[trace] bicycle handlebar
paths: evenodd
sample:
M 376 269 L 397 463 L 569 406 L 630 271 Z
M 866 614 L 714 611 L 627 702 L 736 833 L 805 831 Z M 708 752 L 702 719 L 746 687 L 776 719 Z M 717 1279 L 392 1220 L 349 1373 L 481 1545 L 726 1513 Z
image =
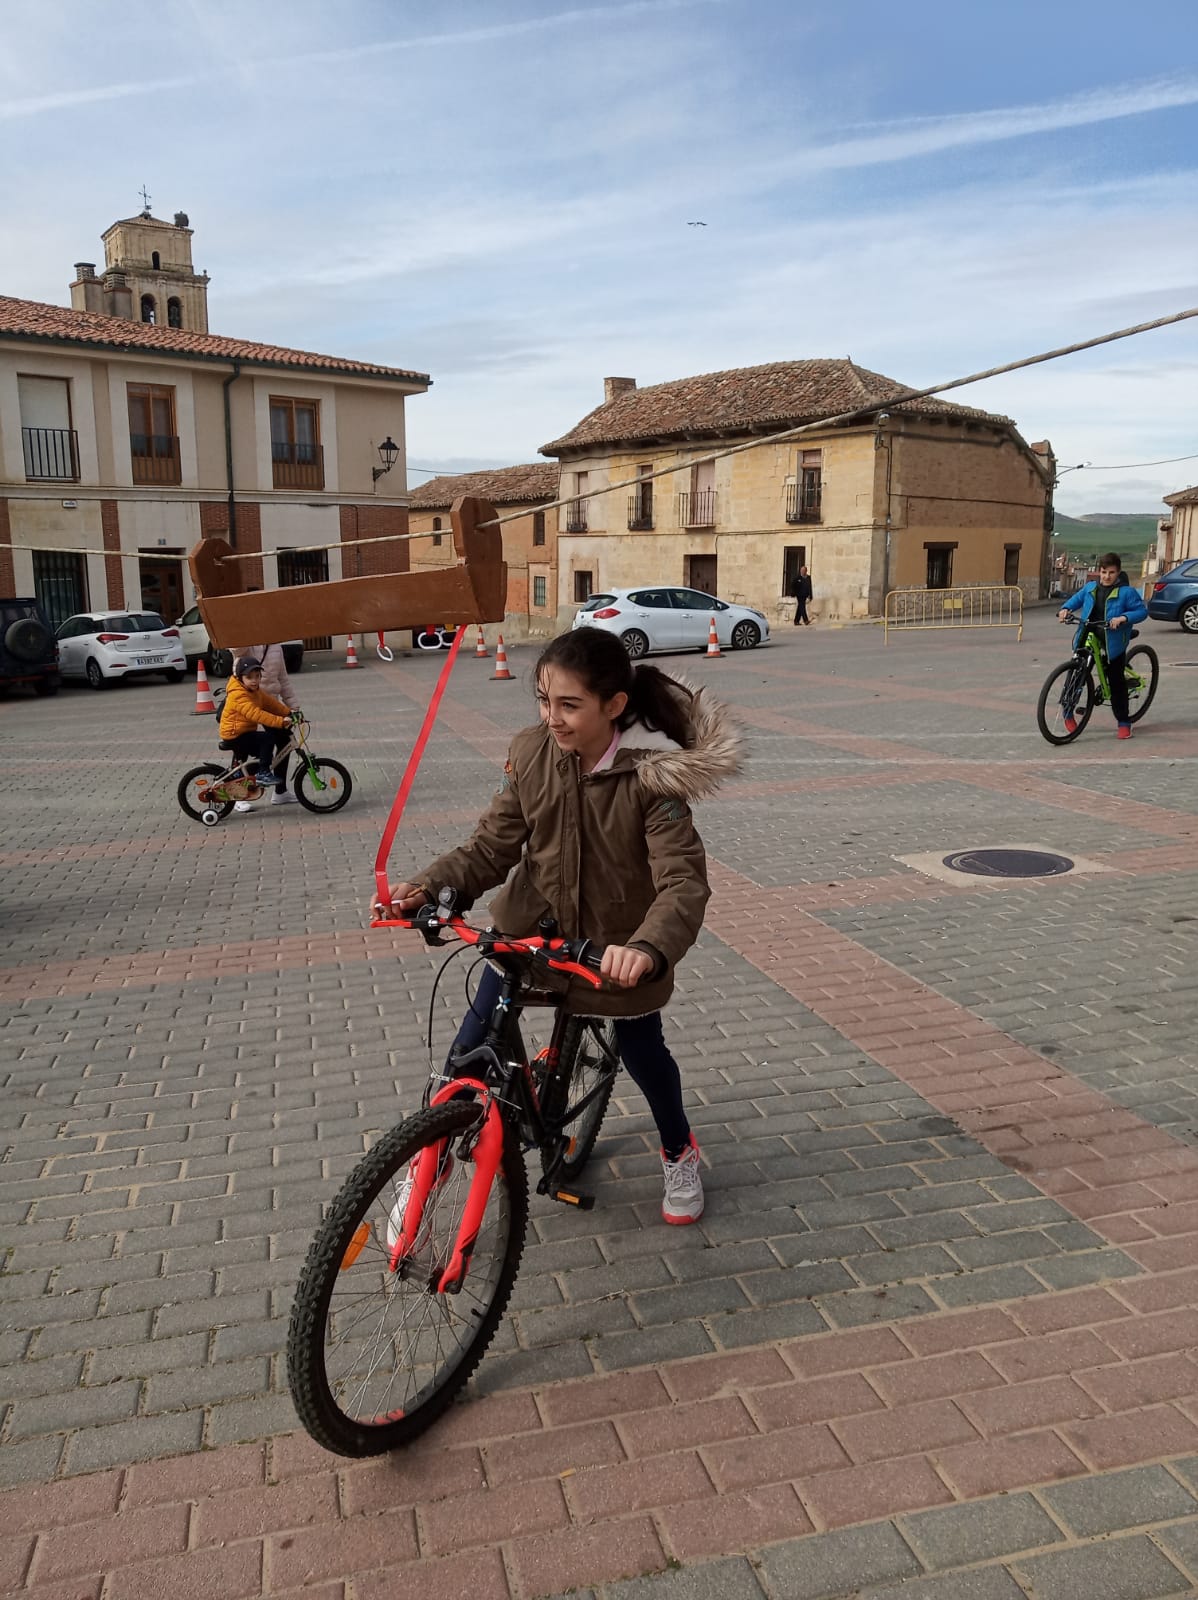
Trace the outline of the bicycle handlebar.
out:
M 450 932 L 463 942 L 477 948 L 482 955 L 514 955 L 527 957 L 533 965 L 543 964 L 556 971 L 579 977 L 597 988 L 601 986 L 599 974 L 606 948 L 590 941 L 538 936 L 523 938 L 512 937 L 491 929 L 478 929 L 457 914 L 445 915 L 437 905 L 421 906 L 413 917 L 372 918 L 369 927 L 396 927 L 418 930 L 429 944 L 441 943 L 441 933 Z

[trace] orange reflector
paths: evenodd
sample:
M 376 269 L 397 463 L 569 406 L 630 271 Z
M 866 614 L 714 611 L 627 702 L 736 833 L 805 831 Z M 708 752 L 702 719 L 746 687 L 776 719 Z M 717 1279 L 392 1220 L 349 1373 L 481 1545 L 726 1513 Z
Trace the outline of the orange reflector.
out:
M 567 1147 L 567 1155 L 571 1157 L 574 1155 L 577 1147 L 577 1139 L 572 1137 L 568 1140 Z
M 348 1269 L 354 1265 L 370 1237 L 370 1225 L 363 1221 L 355 1231 L 343 1255 L 340 1270 Z

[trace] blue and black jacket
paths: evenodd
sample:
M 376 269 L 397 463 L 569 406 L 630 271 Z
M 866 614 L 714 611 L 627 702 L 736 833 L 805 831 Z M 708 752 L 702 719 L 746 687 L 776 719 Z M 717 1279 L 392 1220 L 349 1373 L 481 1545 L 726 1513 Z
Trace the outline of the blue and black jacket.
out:
M 1126 653 L 1133 625 L 1146 619 L 1148 615 L 1147 607 L 1141 594 L 1131 583 L 1126 572 L 1120 571 L 1115 586 L 1107 597 L 1104 617 L 1094 620 L 1105 623 L 1105 647 L 1107 660 L 1119 659 Z M 1063 603 L 1061 609 L 1079 613 L 1079 626 L 1074 638 L 1074 649 L 1080 645 L 1084 636 L 1085 626 L 1091 619 L 1098 582 L 1092 579 L 1080 590 Z M 1121 617 L 1125 619 L 1126 625 L 1116 629 L 1110 629 L 1111 620 Z

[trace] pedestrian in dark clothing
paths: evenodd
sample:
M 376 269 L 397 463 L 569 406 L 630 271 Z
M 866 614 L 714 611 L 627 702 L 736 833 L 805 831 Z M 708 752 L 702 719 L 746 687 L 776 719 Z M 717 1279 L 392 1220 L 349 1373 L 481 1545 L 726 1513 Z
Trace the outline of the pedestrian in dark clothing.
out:
M 792 586 L 792 592 L 796 601 L 796 612 L 793 625 L 809 625 L 811 620 L 807 613 L 807 604 L 813 595 L 813 583 L 806 565 L 800 567 L 799 572 Z

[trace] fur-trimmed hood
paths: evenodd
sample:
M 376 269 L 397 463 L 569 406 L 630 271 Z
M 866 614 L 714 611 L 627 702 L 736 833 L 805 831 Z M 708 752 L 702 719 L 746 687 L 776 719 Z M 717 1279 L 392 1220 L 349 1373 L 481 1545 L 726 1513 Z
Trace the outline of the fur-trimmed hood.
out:
M 727 708 L 713 698 L 706 688 L 680 685 L 691 696 L 687 708 L 691 739 L 683 748 L 665 734 L 636 723 L 621 732 L 615 750 L 595 767 L 594 772 L 634 764 L 641 787 L 651 795 L 694 802 L 712 795 L 726 779 L 738 773 L 744 764 L 744 739 Z

